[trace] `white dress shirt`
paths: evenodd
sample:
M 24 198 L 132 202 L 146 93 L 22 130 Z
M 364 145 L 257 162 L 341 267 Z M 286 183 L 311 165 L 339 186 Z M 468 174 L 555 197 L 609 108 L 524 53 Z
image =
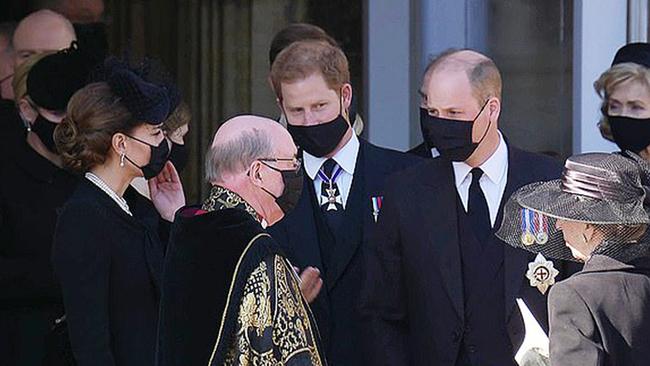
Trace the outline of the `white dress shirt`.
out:
M 332 158 L 342 169 L 342 171 L 336 180 L 340 195 L 342 205 L 345 209 L 352 182 L 360 144 L 357 136 L 353 133 L 350 139 Z M 318 176 L 318 172 L 327 159 L 326 157 L 316 157 L 306 152 L 303 152 L 303 162 L 306 173 L 313 182 L 318 202 L 321 203 L 321 188 L 323 180 Z
M 484 173 L 479 180 L 479 184 L 485 197 L 489 211 L 491 224 L 493 228 L 494 226 L 500 205 L 507 182 L 508 162 L 508 151 L 506 143 L 499 131 L 499 145 L 493 154 L 479 167 Z M 458 194 L 466 211 L 467 211 L 469 190 L 472 180 L 471 167 L 464 162 L 452 162 L 455 178 L 455 182 Z

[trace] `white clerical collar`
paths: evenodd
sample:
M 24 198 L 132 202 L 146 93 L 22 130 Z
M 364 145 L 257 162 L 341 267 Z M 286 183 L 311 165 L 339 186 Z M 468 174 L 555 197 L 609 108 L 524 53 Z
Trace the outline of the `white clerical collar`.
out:
M 332 158 L 344 171 L 353 176 L 355 168 L 360 144 L 356 135 L 353 131 L 350 139 Z M 303 152 L 303 163 L 308 176 L 313 180 L 314 180 L 319 170 L 328 158 L 324 157 L 316 157 L 304 151 Z
M 493 154 L 482 164 L 479 167 L 490 180 L 495 184 L 499 184 L 502 180 L 505 174 L 507 174 L 507 168 L 508 152 L 506 143 L 499 130 L 499 145 Z M 459 187 L 467 177 L 472 169 L 473 168 L 464 162 L 452 162 L 454 170 L 456 186 Z

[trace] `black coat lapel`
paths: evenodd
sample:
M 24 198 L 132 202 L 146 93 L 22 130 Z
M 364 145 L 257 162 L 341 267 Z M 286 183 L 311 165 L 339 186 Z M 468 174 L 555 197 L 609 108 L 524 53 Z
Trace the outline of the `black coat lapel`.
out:
M 142 232 L 142 237 L 146 261 L 151 278 L 152 283 L 159 296 L 160 290 L 164 255 L 161 243 L 157 233 L 153 231 L 151 227 L 144 223 L 148 220 L 158 220 L 157 212 L 147 212 L 147 210 L 140 210 L 140 205 L 151 204 L 139 201 L 147 199 L 135 192 L 131 192 L 129 187 L 124 195 L 134 216 L 129 215 L 121 209 L 115 201 L 93 183 L 86 179 L 82 179 L 83 184 L 97 196 L 99 201 L 111 212 L 131 227 Z
M 421 229 L 428 232 L 428 236 L 423 244 L 429 247 L 424 249 L 426 253 L 432 250 L 432 258 L 437 259 L 437 265 L 451 301 L 460 318 L 464 317 L 464 304 L 460 247 L 458 235 L 458 228 L 456 208 L 457 193 L 454 183 L 453 169 L 450 163 L 435 159 L 430 163 L 426 165 L 426 172 L 421 180 L 423 184 L 421 193 L 417 193 L 416 197 L 423 197 L 420 202 L 422 223 Z
M 342 227 L 335 233 L 336 241 L 333 256 L 333 260 L 328 269 L 327 278 L 327 285 L 328 291 L 332 289 L 347 267 L 354 255 L 357 251 L 363 239 L 363 219 L 367 213 L 367 205 L 365 205 L 367 175 L 369 172 L 367 169 L 366 144 L 360 140 L 360 145 L 352 181 L 346 205 Z
M 525 278 L 523 269 L 525 269 L 528 261 L 528 253 L 523 250 L 519 250 L 511 247 L 497 239 L 498 243 L 505 246 L 504 253 L 505 308 L 506 323 L 508 320 L 516 303 L 515 300 L 518 293 Z M 508 162 L 507 183 L 500 204 L 499 210 L 495 224 L 495 233 L 499 228 L 503 219 L 503 209 L 505 204 L 514 192 L 519 188 L 527 183 L 521 173 L 523 169 L 533 169 L 534 167 L 524 167 L 519 160 L 516 149 L 508 147 Z
M 323 263 L 319 247 L 319 241 L 315 208 L 319 206 L 316 201 L 316 195 L 312 181 L 305 173 L 304 178 L 302 194 L 297 206 L 290 214 L 293 218 L 286 221 L 294 224 L 292 225 L 286 225 L 288 236 L 287 240 L 291 247 L 287 250 L 290 254 L 290 259 L 296 262 L 294 265 L 305 266 L 314 266 L 323 271 Z

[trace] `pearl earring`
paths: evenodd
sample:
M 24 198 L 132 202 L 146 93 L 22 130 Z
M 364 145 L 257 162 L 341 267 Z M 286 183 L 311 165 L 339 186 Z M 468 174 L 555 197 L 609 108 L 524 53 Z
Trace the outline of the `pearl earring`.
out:
M 120 156 L 120 167 L 124 167 L 125 163 L 124 165 L 125 154 L 123 151 Z

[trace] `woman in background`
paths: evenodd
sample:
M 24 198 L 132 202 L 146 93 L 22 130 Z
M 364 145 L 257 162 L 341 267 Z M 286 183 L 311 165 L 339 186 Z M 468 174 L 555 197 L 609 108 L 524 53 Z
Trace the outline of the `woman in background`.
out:
M 650 160 L 650 43 L 633 43 L 624 46 L 617 51 L 611 67 L 601 75 L 594 85 L 595 89 L 602 101 L 601 108 L 602 116 L 599 127 L 603 137 L 616 143 L 622 151 L 628 150 L 638 154 L 646 160 Z
M 87 74 L 87 61 L 75 47 L 61 52 L 34 56 L 16 69 L 14 81 L 16 100 L 20 108 L 20 118 L 16 112 L 15 120 L 1 122 L 16 124 L 22 132 L 11 135 L 10 139 L 0 142 L 0 249 L 0 352 L 2 365 L 18 366 L 42 365 L 46 350 L 46 338 L 54 321 L 63 315 L 63 309 L 60 289 L 55 279 L 50 260 L 53 238 L 58 211 L 74 190 L 79 179 L 61 168 L 61 159 L 53 143 L 53 130 L 64 117 L 66 106 L 72 94 L 85 85 Z

